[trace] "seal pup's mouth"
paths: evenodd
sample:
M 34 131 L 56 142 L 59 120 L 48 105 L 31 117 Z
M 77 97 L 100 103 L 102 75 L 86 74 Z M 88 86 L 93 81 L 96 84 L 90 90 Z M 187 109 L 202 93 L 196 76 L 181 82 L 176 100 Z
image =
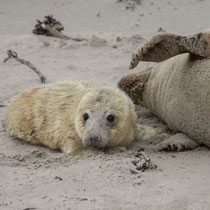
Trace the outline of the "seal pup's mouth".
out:
M 86 136 L 83 140 L 82 142 L 85 147 L 91 147 L 104 148 L 108 143 L 108 141 L 103 140 L 101 137 L 97 136 Z

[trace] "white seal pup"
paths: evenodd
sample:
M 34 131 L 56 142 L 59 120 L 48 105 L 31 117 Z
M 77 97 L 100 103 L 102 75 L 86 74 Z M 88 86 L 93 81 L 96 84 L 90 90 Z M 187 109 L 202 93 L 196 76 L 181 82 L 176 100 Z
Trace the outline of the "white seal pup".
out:
M 83 81 L 66 81 L 58 83 L 45 85 L 25 91 L 14 97 L 11 103 L 6 110 L 6 118 L 10 134 L 33 144 L 44 145 L 53 149 L 59 149 L 69 154 L 75 154 L 87 147 L 97 147 L 102 148 L 120 146 L 126 146 L 132 142 L 135 138 L 136 126 L 136 115 L 134 105 L 132 101 L 124 92 L 117 88 L 113 88 L 108 86 L 102 86 L 94 83 Z

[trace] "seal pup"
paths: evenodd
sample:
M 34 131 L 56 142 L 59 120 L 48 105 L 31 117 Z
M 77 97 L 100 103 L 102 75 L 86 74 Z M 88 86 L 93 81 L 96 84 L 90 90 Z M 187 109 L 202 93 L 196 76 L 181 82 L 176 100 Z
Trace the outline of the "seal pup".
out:
M 6 120 L 8 125 L 8 129 L 11 135 L 18 138 L 37 145 L 44 145 L 53 149 L 59 149 L 69 154 L 75 154 L 81 151 L 87 147 L 94 147 L 103 148 L 119 146 L 127 146 L 135 139 L 136 125 L 136 115 L 134 105 L 131 99 L 120 89 L 85 81 L 65 81 L 58 83 L 45 85 L 35 88 L 23 91 L 18 95 L 13 98 L 11 104 L 7 107 L 6 114 Z

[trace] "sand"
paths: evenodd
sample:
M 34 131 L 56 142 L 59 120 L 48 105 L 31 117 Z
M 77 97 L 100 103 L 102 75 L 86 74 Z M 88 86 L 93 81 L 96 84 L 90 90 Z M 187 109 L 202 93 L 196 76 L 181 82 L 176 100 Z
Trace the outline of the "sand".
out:
M 25 88 L 30 88 L 40 85 L 39 77 L 25 66 L 12 59 L 5 64 L 3 61 L 8 49 L 15 50 L 19 56 L 33 63 L 46 77 L 48 83 L 69 79 L 84 79 L 110 85 L 115 86 L 121 77 L 129 73 L 137 71 L 151 64 L 142 62 L 135 70 L 128 70 L 129 62 L 133 51 L 142 43 L 156 33 L 161 28 L 168 32 L 183 34 L 192 34 L 209 28 L 209 16 L 210 2 L 206 0 L 166 1 L 108 0 L 104 1 L 94 0 L 39 0 L 35 1 L 29 0 L 16 1 L 12 0 L 0 1 L 0 105 L 8 105 L 12 97 Z M 0 209 L 123 209 L 196 209 L 210 209 L 210 163 L 210 156 L 209 149 L 205 147 L 200 147 L 196 150 L 177 153 L 161 152 L 156 151 L 156 144 L 164 139 L 167 134 L 145 141 L 134 142 L 128 149 L 122 148 L 104 151 L 89 151 L 74 157 L 43 147 L 31 145 L 19 140 L 11 138 L 5 129 L 4 116 L 5 107 L 0 107 Z M 36 19 L 41 19 L 50 13 L 63 23 L 67 35 L 83 37 L 88 40 L 81 42 L 77 42 L 70 40 L 63 40 L 51 37 L 37 36 L 31 33 Z M 143 171 L 137 170 L 133 162 L 136 158 L 136 152 L 143 149 L 157 167 L 156 169 Z

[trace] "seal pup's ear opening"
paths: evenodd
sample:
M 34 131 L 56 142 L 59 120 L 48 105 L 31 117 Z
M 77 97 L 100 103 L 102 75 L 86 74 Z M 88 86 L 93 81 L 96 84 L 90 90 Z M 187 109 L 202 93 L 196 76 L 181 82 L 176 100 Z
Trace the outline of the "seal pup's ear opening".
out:
M 133 54 L 132 57 L 129 68 L 132 69 L 136 67 L 140 61 L 159 62 L 163 61 L 169 58 L 177 55 L 183 53 L 187 53 L 187 52 L 195 56 L 206 58 L 210 58 L 210 33 L 209 31 L 207 32 L 199 33 L 194 35 L 188 36 L 183 36 L 174 34 L 166 33 L 160 34 L 153 36 L 151 40 L 147 42 L 142 46 L 141 46 L 137 49 L 136 53 Z
M 135 104 L 139 105 L 143 105 L 143 101 L 142 97 L 144 86 L 148 79 L 150 72 L 150 70 L 146 70 L 148 71 L 143 71 L 136 73 L 130 74 L 121 78 L 121 79 L 118 83 L 118 87 L 126 93 L 131 99 L 134 103 Z

